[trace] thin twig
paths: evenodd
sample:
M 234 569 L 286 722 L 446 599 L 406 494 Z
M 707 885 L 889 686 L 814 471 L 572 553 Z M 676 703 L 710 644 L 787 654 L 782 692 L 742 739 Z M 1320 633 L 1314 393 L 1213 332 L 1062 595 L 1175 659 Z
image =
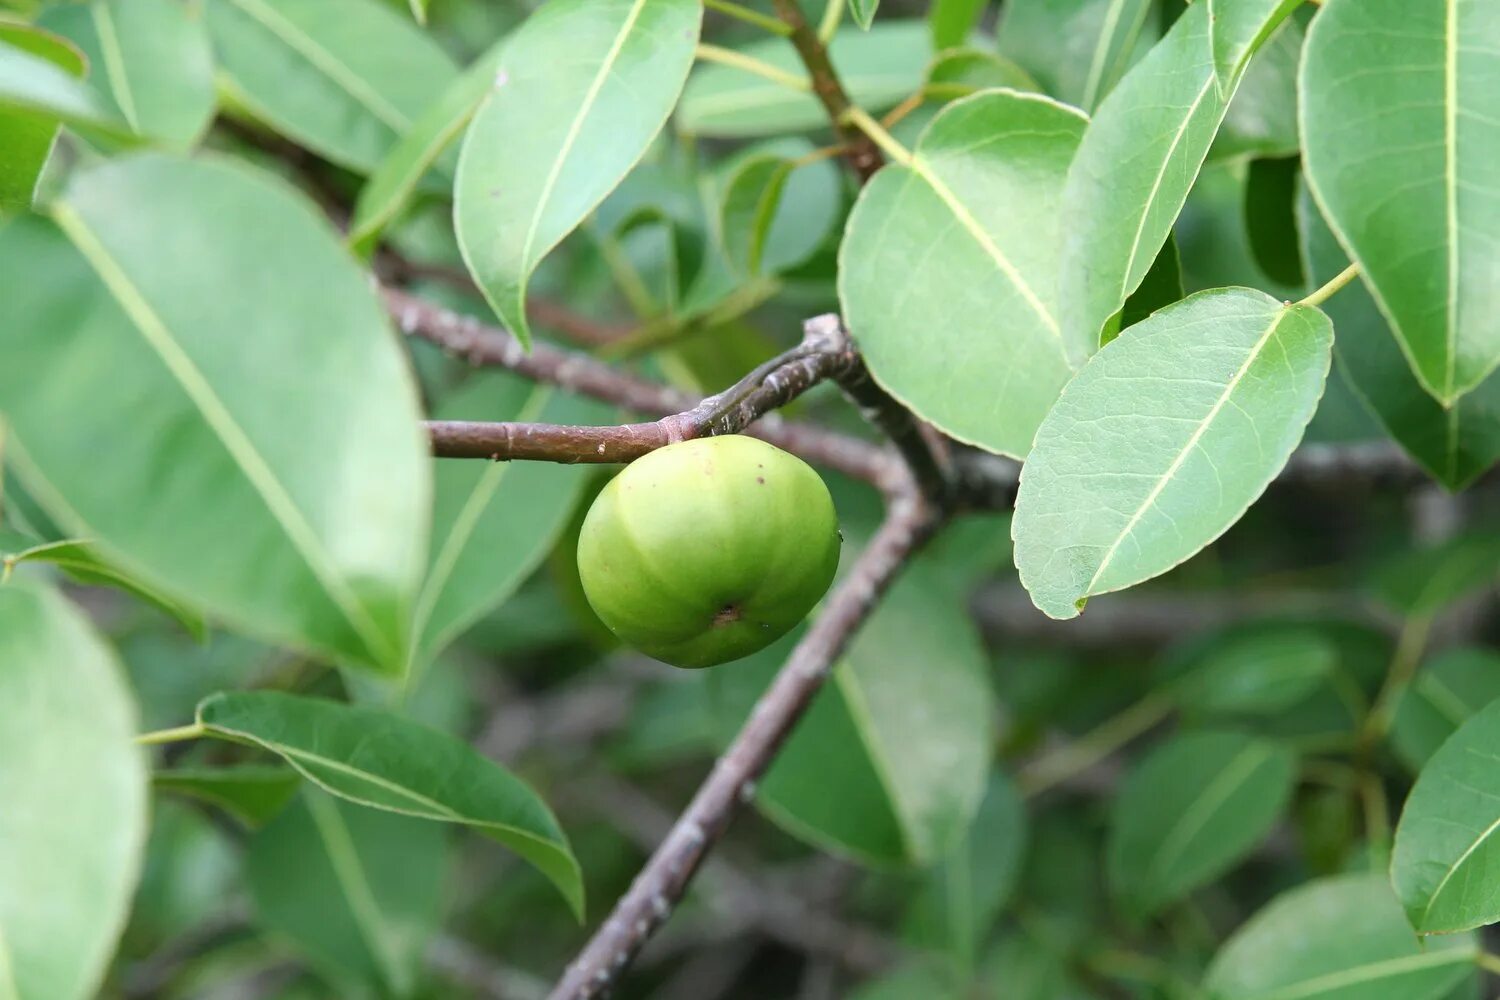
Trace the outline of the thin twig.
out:
M 829 58 L 825 42 L 809 24 L 796 0 L 774 0 L 774 7 L 778 17 L 791 29 L 789 38 L 808 72 L 813 91 L 823 105 L 830 121 L 846 148 L 845 158 L 862 185 L 883 165 L 881 153 L 872 140 L 847 121 L 845 116 L 852 104 Z
M 757 705 L 731 746 L 724 753 L 661 845 L 550 995 L 552 1000 L 583 1000 L 607 995 L 643 944 L 665 922 L 693 876 L 738 809 L 753 798 L 756 784 L 812 701 L 838 657 L 907 561 L 938 525 L 940 512 L 917 496 L 896 497 L 889 506 L 885 522 L 849 572 L 831 594 L 825 606 Z

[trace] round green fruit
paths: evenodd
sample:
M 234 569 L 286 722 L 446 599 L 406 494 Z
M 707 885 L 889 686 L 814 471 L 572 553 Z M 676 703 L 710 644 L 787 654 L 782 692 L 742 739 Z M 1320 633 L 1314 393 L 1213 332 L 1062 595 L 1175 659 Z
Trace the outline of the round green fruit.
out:
M 756 438 L 725 436 L 685 441 L 656 450 L 630 464 L 601 491 L 584 520 L 577 549 L 580 578 L 587 599 L 601 621 L 625 643 L 657 659 L 681 667 L 705 667 L 747 656 L 780 638 L 807 614 L 831 584 L 838 564 L 840 537 L 833 502 L 820 476 L 802 460 Z

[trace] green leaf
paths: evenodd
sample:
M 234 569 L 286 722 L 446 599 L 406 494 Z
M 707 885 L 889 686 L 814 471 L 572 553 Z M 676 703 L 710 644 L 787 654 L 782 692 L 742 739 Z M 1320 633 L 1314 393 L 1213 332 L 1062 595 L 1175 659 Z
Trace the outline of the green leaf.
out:
M 1440 1000 L 1473 973 L 1477 944 L 1471 936 L 1420 942 L 1411 932 L 1385 878 L 1375 874 L 1356 874 L 1315 880 L 1278 896 L 1236 931 L 1220 950 L 1206 974 L 1205 987 L 1212 1000 Z
M 1354 391 L 1395 441 L 1438 481 L 1454 491 L 1468 485 L 1500 460 L 1500 375 L 1494 375 L 1446 409 L 1417 380 L 1366 285 L 1356 281 L 1322 305 L 1340 333 L 1334 344 L 1340 369 Z M 1348 265 L 1348 259 L 1304 189 L 1299 198 L 1298 215 L 1310 290 L 1333 278 Z
M 850 12 L 858 25 L 863 29 L 867 30 L 871 27 L 877 11 L 879 0 L 847 0 Z M 843 2 L 843 0 L 832 0 L 832 2 Z
M 439 926 L 448 855 L 443 828 L 401 816 L 350 806 L 310 789 L 301 798 L 252 839 L 246 857 L 246 879 L 259 923 L 302 950 L 316 967 L 341 987 L 337 995 L 357 995 L 376 987 L 384 995 L 410 995 L 427 941 Z
M 1276 715 L 1302 702 L 1330 677 L 1338 663 L 1338 651 L 1330 639 L 1314 630 L 1265 629 L 1226 637 L 1210 646 L 1182 677 L 1174 682 L 1174 697 L 1185 710 L 1206 715 Z
M 1048 93 L 1087 110 L 1096 109 L 1129 68 L 1138 50 L 1155 42 L 1155 20 L 1148 17 L 1153 6 L 1150 0 L 1011 0 L 1005 5 L 999 29 L 999 51 L 1020 63 L 1042 83 Z
M 1071 167 L 1063 198 L 1062 231 L 1065 235 L 1061 274 L 1060 319 L 1067 338 L 1097 342 L 1106 324 L 1142 280 L 1172 229 L 1251 55 L 1265 34 L 1280 21 L 1298 0 L 1243 0 L 1236 4 L 1192 4 L 1167 34 L 1101 103 Z
M 0 147 L 6 151 L 0 161 L 0 212 L 24 210 L 31 205 L 38 179 L 49 156 L 59 129 L 59 122 L 55 117 L 26 110 L 12 110 L 7 107 L 0 110 Z M 79 51 L 64 39 L 30 26 L 0 21 L 0 75 L 4 74 L 8 51 L 17 51 L 54 64 L 64 75 L 81 78 L 86 72 L 85 62 Z
M 732 265 L 749 276 L 781 273 L 805 262 L 821 247 L 838 222 L 843 198 L 836 167 L 825 159 L 804 164 L 799 158 L 812 150 L 810 142 L 790 137 L 746 156 L 733 165 L 723 184 L 720 207 L 720 230 L 725 251 Z
M 422 112 L 380 163 L 360 191 L 355 206 L 348 239 L 351 246 L 364 255 L 372 251 L 382 232 L 397 216 L 411 198 L 424 174 L 438 162 L 468 124 L 483 100 L 495 86 L 496 72 L 507 39 L 502 39 L 452 82 L 437 100 Z
M 1054 618 L 1074 618 L 1090 596 L 1124 588 L 1169 570 L 1218 537 L 1244 513 L 1286 462 L 1317 405 L 1330 363 L 1332 330 L 1326 316 L 1314 308 L 1285 304 L 1251 289 L 1218 289 L 1198 293 L 1153 314 L 1101 350 L 1068 386 L 1040 428 L 1022 473 L 1013 527 L 1019 573 L 1036 606 Z
M 885 167 L 863 190 L 848 224 L 840 255 L 839 290 L 844 314 L 876 381 L 926 419 L 960 440 L 1018 458 L 1027 454 L 1038 425 L 1092 345 L 1065 337 L 1058 322 L 1055 277 L 1062 238 L 1056 218 L 1064 177 L 1086 123 L 1081 113 L 1041 96 L 993 90 L 949 104 L 927 127 L 909 163 Z
M 1491 194 L 1500 184 L 1500 126 L 1490 114 L 1500 62 L 1500 14 L 1489 3 L 1455 1 L 1414 5 L 1397 0 L 1331 0 L 1323 6 L 1309 30 L 1299 82 L 1305 172 L 1313 194 L 1341 244 L 1358 263 L 1418 380 L 1445 407 L 1476 387 L 1500 364 L 1500 327 L 1493 321 L 1500 308 L 1500 211 Z
M 565 526 L 590 473 L 587 468 L 542 462 L 485 463 L 467 459 L 436 460 L 432 550 L 427 576 L 417 603 L 412 670 L 422 667 L 458 634 L 507 599 L 544 558 Z M 542 388 L 509 373 L 494 373 L 474 378 L 444 401 L 437 418 L 495 421 L 528 420 L 566 424 L 608 424 L 611 411 L 599 404 Z
M 583 909 L 583 887 L 578 866 L 563 832 L 543 801 L 522 780 L 452 736 L 388 712 L 275 692 L 233 692 L 211 696 L 199 705 L 196 722 L 212 735 L 256 745 L 277 754 L 309 780 L 329 792 L 359 804 L 427 819 L 470 826 L 514 850 L 550 879 L 580 917 Z
M 1176 238 L 1169 236 L 1141 283 L 1123 305 L 1118 321 L 1119 329 L 1126 329 L 1145 319 L 1158 310 L 1181 300 L 1185 294 L 1179 247 Z M 1118 331 L 1110 335 L 1108 327 L 1101 345 L 1118 336 Z
M 1495 766 L 1500 757 L 1500 703 L 1492 703 L 1466 720 L 1424 765 L 1406 802 L 1397 828 L 1390 876 L 1412 926 L 1422 934 L 1459 932 L 1500 921 L 1500 801 L 1500 771 Z
M 1294 287 L 1305 286 L 1296 217 L 1296 204 L 1299 186 L 1299 161 L 1295 158 L 1256 158 L 1249 163 L 1245 192 L 1245 227 L 1251 249 L 1261 270 L 1275 282 Z
M 134 706 L 114 654 L 81 614 L 55 593 L 14 583 L 0 587 L 0 808 L 0 996 L 78 1000 L 96 995 L 124 924 L 137 879 L 146 837 L 146 772 L 142 756 L 132 742 L 136 730 Z
M 60 121 L 65 124 L 94 127 L 113 137 L 127 139 L 131 136 L 128 126 L 116 116 L 97 92 L 79 79 L 81 73 L 66 56 L 60 54 L 57 47 L 36 39 L 22 39 L 18 29 L 10 28 L 0 36 L 0 112 L 8 116 L 23 115 L 46 121 Z
M 296 771 L 285 767 L 254 765 L 242 765 L 231 767 L 181 767 L 154 773 L 151 783 L 156 790 L 170 792 L 213 805 L 226 811 L 247 828 L 258 829 L 277 816 L 297 792 L 302 780 Z
M 69 531 L 96 542 L 109 563 L 156 590 L 250 632 L 393 673 L 404 665 L 410 607 L 423 564 L 430 475 L 411 378 L 381 305 L 324 220 L 283 184 L 236 165 L 147 155 L 114 161 L 79 176 L 54 209 L 55 222 L 19 219 L 0 235 L 0 259 L 27 263 L 0 267 L 0 325 L 8 331 L 7 364 L 0 367 L 0 404 L 13 430 L 7 453 L 30 488 Z M 124 426 L 134 431 L 114 448 L 99 449 Z
M 197 612 L 158 591 L 137 581 L 104 561 L 88 542 L 77 540 L 43 542 L 0 528 L 0 582 L 7 578 L 17 565 L 29 562 L 39 562 L 55 565 L 74 580 L 85 584 L 114 587 L 146 601 L 174 618 L 201 642 L 207 638 L 207 624 Z
M 208 0 L 206 12 L 228 101 L 295 142 L 340 165 L 364 173 L 374 171 L 421 114 L 442 96 L 459 72 L 453 62 L 434 41 L 404 17 L 375 0 Z
M 983 647 L 959 600 L 921 562 L 908 570 L 854 639 L 853 645 L 758 787 L 756 802 L 778 825 L 814 844 L 875 863 L 933 863 L 957 845 L 983 796 L 991 749 L 991 696 Z M 724 742 L 735 733 L 796 642 L 797 632 L 728 670 L 711 671 L 709 686 Z
M 976 26 L 987 5 L 988 0 L 934 0 L 929 6 L 927 17 L 934 49 L 940 50 L 964 44 Z
M 924 947 L 949 950 L 966 967 L 972 967 L 978 949 L 1010 899 L 1018 882 L 1026 838 L 1025 805 L 1011 780 L 997 772 L 990 777 L 988 789 L 969 830 L 958 846 L 927 874 L 913 896 L 905 920 L 906 936 Z
M 471 123 L 463 146 L 456 185 L 455 224 L 466 264 L 501 320 L 526 344 L 530 337 L 525 307 L 527 284 L 541 259 L 584 220 L 639 161 L 671 113 L 691 68 L 703 11 L 697 0 L 551 0 L 523 23 L 502 55 L 499 83 Z
M 1283 746 L 1236 732 L 1197 732 L 1178 736 L 1153 749 L 1126 777 L 1113 804 L 1107 860 L 1110 885 L 1117 898 L 1133 915 L 1148 916 L 1223 874 L 1250 853 L 1282 815 L 1290 799 L 1296 775 L 1295 755 Z
M 1383 602 L 1407 617 L 1431 616 L 1476 593 L 1493 585 L 1500 574 L 1500 534 L 1492 531 L 1472 531 L 1458 536 L 1439 546 L 1402 552 L 1386 560 L 1373 575 L 1373 591 Z
M 1413 771 L 1419 771 L 1443 743 L 1471 716 L 1500 697 L 1500 654 L 1483 648 L 1461 648 L 1445 651 L 1424 664 L 1400 698 L 1390 731 L 1390 740 L 1394 750 Z
M 216 106 L 213 51 L 202 13 L 177 0 L 95 0 L 87 5 L 57 6 L 46 11 L 39 23 L 73 40 L 88 57 L 94 87 L 133 132 L 159 141 L 174 149 L 186 150 L 197 144 L 208 128 Z
M 923 92 L 926 97 L 946 100 L 968 96 L 982 90 L 1001 87 L 1026 92 L 1040 92 L 1041 87 L 1022 67 L 1004 56 L 978 49 L 958 48 L 939 52 L 928 67 Z
M 706 64 L 696 66 L 684 90 L 676 121 L 683 132 L 704 137 L 740 138 L 824 129 L 828 126 L 827 113 L 816 98 L 728 65 Z M 865 31 L 843 31 L 836 35 L 829 47 L 829 56 L 852 102 L 874 114 L 889 108 L 920 88 L 932 50 L 927 24 L 920 20 L 884 20 Z M 805 72 L 795 51 L 786 39 L 772 38 L 737 47 L 738 52 L 798 75 Z
M 1289 16 L 1257 52 L 1235 93 L 1209 153 L 1209 162 L 1244 156 L 1282 158 L 1296 156 L 1300 149 L 1297 118 L 1297 75 L 1306 32 L 1300 21 Z

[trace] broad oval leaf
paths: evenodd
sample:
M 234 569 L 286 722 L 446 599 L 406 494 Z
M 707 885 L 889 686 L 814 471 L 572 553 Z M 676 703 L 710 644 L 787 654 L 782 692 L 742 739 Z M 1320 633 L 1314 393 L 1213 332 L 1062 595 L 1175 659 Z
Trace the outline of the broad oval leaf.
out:
M 720 209 L 720 233 L 725 253 L 736 269 L 750 276 L 779 273 L 803 263 L 822 246 L 839 221 L 843 197 L 837 170 L 828 160 L 802 161 L 802 157 L 814 151 L 810 143 L 795 136 L 762 146 L 734 164 L 723 184 Z
M 1155 42 L 1155 29 L 1150 0 L 1010 0 L 1005 4 L 998 31 L 999 50 L 1019 62 L 1041 82 L 1049 94 L 1089 110 L 1095 109 L 1125 73 L 1138 50 Z
M 1067 340 L 1057 318 L 1056 277 L 1062 237 L 1056 216 L 1067 169 L 1087 123 L 1081 113 L 1042 96 L 1002 90 L 982 93 L 950 104 L 927 126 L 908 163 L 885 167 L 866 185 L 851 216 L 840 254 L 839 289 L 844 315 L 876 381 L 926 419 L 958 439 L 1018 458 L 1028 453 L 1037 428 L 1076 366 L 1086 359 L 1093 345 Z
M 149 155 L 114 161 L 81 175 L 53 209 L 56 221 L 18 219 L 0 237 L 0 318 L 7 333 L 7 363 L 0 367 L 0 406 L 13 430 L 7 453 L 30 488 L 69 531 L 96 542 L 107 561 L 169 597 L 258 635 L 396 673 L 403 666 L 411 602 L 423 564 L 430 474 L 412 380 L 380 304 L 323 219 L 284 184 L 237 165 Z M 122 444 L 100 450 L 124 425 L 134 430 Z
M 1354 391 L 1394 440 L 1433 477 L 1451 490 L 1463 489 L 1500 460 L 1500 374 L 1494 375 L 1446 408 L 1427 392 L 1409 366 L 1377 304 L 1364 284 L 1356 281 L 1322 305 L 1340 334 L 1334 344 L 1340 369 Z M 1310 290 L 1332 279 L 1348 265 L 1348 259 L 1304 188 L 1298 200 L 1299 229 Z
M 351 245 L 362 253 L 370 253 L 386 226 L 392 222 L 408 202 L 425 173 L 441 159 L 469 122 L 483 100 L 495 85 L 496 69 L 508 39 L 502 39 L 452 82 L 439 98 L 418 117 L 376 168 L 358 195 L 348 238 Z
M 0 107 L 0 147 L 6 151 L 4 157 L 0 157 L 0 212 L 24 210 L 31 205 L 38 179 L 51 152 L 60 124 L 55 116 L 14 108 Z M 80 78 L 86 74 L 86 64 L 80 52 L 65 39 L 31 26 L 0 21 L 0 77 L 5 73 L 6 47 L 54 64 L 63 74 Z
M 513 849 L 551 880 L 580 917 L 584 906 L 581 873 L 565 836 L 545 803 L 519 778 L 450 735 L 392 713 L 276 692 L 229 692 L 207 698 L 198 707 L 197 722 L 208 734 L 259 746 L 278 755 L 310 781 L 340 797 L 367 806 L 438 821 L 467 825 Z
M 95 996 L 126 919 L 139 872 L 146 834 L 146 772 L 143 757 L 132 741 L 136 731 L 135 710 L 115 656 L 82 615 L 54 592 L 13 584 L 0 587 L 0 802 L 0 996 L 77 1000 Z
M 411 670 L 419 670 L 461 631 L 504 601 L 545 557 L 565 525 L 589 475 L 589 468 L 541 462 L 479 462 L 469 459 L 437 459 L 436 463 L 432 542 L 429 570 L 417 602 Z M 508 373 L 494 373 L 474 378 L 444 401 L 437 418 L 498 421 L 515 420 L 583 425 L 608 423 L 611 411 L 603 405 L 543 388 Z
M 674 108 L 691 66 L 701 25 L 702 9 L 697 0 L 550 0 L 517 30 L 501 60 L 497 85 L 471 123 L 462 150 L 455 190 L 455 225 L 465 262 L 500 319 L 526 344 L 530 336 L 525 307 L 527 283 L 540 260 L 590 214 L 640 159 Z
M 769 817 L 803 840 L 875 863 L 933 863 L 955 846 L 983 797 L 992 741 L 987 667 L 981 642 L 959 599 L 921 562 L 907 570 L 862 629 L 757 789 L 756 803 Z M 796 633 L 728 670 L 710 672 L 709 686 L 721 735 L 727 743 L 795 645 Z
M 410 996 L 427 942 L 441 922 L 444 884 L 450 853 L 443 828 L 410 818 L 353 806 L 310 788 L 278 818 L 250 840 L 245 856 L 246 883 L 258 922 L 299 949 L 320 972 L 338 985 L 337 995 Z
M 1285 304 L 1250 288 L 1203 291 L 1158 311 L 1104 347 L 1069 384 L 1037 433 L 1036 443 L 1022 470 L 1013 528 L 1019 574 L 1037 607 L 1054 618 L 1074 618 L 1090 596 L 1124 588 L 1167 571 L 1213 541 L 1237 520 L 1284 465 L 1316 408 L 1331 361 L 1332 327 L 1317 308 Z
M 1299 0 L 1241 0 L 1237 3 L 1192 4 L 1165 37 L 1132 69 L 1098 109 L 1069 172 L 1062 213 L 1061 323 L 1068 337 L 1097 342 L 1111 318 L 1141 282 L 1173 227 L 1255 48 Z
M 1150 915 L 1224 873 L 1253 850 L 1285 811 L 1295 782 L 1296 756 L 1284 746 L 1236 732 L 1197 732 L 1179 736 L 1152 750 L 1124 780 L 1113 806 L 1107 860 L 1111 888 L 1126 910 L 1138 916 Z
M 1500 123 L 1491 112 L 1500 71 L 1500 12 L 1493 4 L 1471 0 L 1413 4 L 1397 0 L 1329 0 L 1315 18 L 1308 35 L 1299 83 L 1305 170 L 1311 190 L 1343 246 L 1358 263 L 1418 380 L 1446 407 L 1480 384 L 1500 361 L 1500 206 L 1493 193 L 1500 188 Z
M 424 111 L 438 99 L 458 73 L 454 63 L 431 38 L 387 5 L 367 0 L 207 0 L 207 14 L 227 103 L 337 164 L 359 172 L 372 172 Z
M 1477 944 L 1471 936 L 1421 941 L 1412 934 L 1384 877 L 1359 873 L 1316 880 L 1279 895 L 1237 930 L 1218 952 L 1206 975 L 1204 986 L 1211 1000 L 1442 1000 L 1473 974 Z
M 1268 628 L 1247 633 L 1227 635 L 1207 648 L 1187 672 L 1173 683 L 1175 699 L 1185 710 L 1206 715 L 1272 715 L 1281 713 L 1306 699 L 1332 674 L 1338 663 L 1338 649 L 1328 637 L 1314 630 Z
M 805 94 L 737 68 L 718 64 L 705 64 L 695 68 L 684 90 L 675 123 L 683 131 L 697 136 L 738 138 L 780 134 L 827 128 L 827 113 L 814 95 Z M 872 25 L 868 31 L 848 30 L 838 33 L 829 45 L 829 56 L 851 100 L 872 114 L 891 107 L 920 88 L 933 50 L 927 25 L 921 20 L 888 20 Z M 796 75 L 805 72 L 795 51 L 785 39 L 769 38 L 737 48 L 744 54 Z
M 1419 771 L 1446 740 L 1473 715 L 1500 697 L 1500 653 L 1484 648 L 1460 648 L 1445 651 L 1425 663 L 1402 694 L 1393 719 L 1389 736 L 1393 749 L 1414 772 Z
M 183 151 L 195 145 L 207 129 L 215 109 L 214 60 L 207 28 L 202 13 L 177 0 L 96 0 L 86 5 L 56 6 L 45 11 L 39 22 L 73 40 L 88 56 L 94 88 L 108 98 L 116 112 L 134 132 Z
M 1500 921 L 1500 767 L 1500 703 L 1493 703 L 1464 722 L 1424 765 L 1408 797 L 1397 828 L 1391 867 L 1392 881 L 1413 927 L 1420 933 L 1445 933 L 1464 930 Z

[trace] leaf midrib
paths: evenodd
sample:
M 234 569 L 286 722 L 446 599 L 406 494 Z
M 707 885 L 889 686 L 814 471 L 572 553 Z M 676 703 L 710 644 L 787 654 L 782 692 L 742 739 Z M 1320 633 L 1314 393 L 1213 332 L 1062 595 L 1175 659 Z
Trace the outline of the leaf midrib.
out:
M 1455 948 L 1424 953 L 1364 964 L 1304 981 L 1266 993 L 1252 995 L 1244 1000 L 1304 1000 L 1353 985 L 1430 967 L 1435 968 L 1448 964 L 1473 963 L 1473 955 L 1468 950 Z
M 1271 759 L 1271 750 L 1263 745 L 1251 744 L 1238 752 L 1180 815 L 1145 866 L 1145 871 L 1159 882 L 1161 864 L 1180 855 L 1191 838 L 1199 832 L 1220 805 L 1263 764 Z
M 401 975 L 372 886 L 349 831 L 337 807 L 330 799 L 312 795 L 305 798 L 307 807 L 352 917 L 389 987 L 397 990 L 401 985 Z

